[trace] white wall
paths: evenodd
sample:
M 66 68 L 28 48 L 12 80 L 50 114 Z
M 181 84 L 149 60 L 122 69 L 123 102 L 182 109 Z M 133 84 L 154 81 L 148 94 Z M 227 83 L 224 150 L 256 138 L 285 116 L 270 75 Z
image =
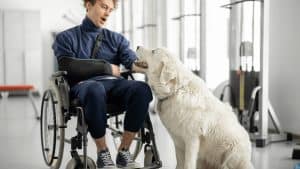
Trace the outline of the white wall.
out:
M 53 41 L 51 34 L 51 32 L 65 29 L 73 26 L 74 25 L 61 17 L 65 14 L 67 14 L 74 18 L 80 23 L 82 16 L 84 16 L 85 11 L 82 5 L 82 0 L 25 0 L 27 1 L 21 0 L 0 0 L 0 8 L 3 9 L 38 10 L 40 10 L 41 14 L 41 28 L 42 32 L 43 64 L 42 62 L 43 70 L 43 83 L 44 89 L 47 85 L 49 76 L 50 76 L 53 70 L 54 64 L 54 56 L 51 48 Z
M 269 46 L 270 44 L 269 71 L 269 95 L 271 103 L 279 117 L 285 131 L 300 134 L 300 48 L 299 44 L 300 40 L 300 22 L 299 18 L 300 14 L 300 0 L 270 0 L 270 39 Z
M 219 0 L 206 0 L 206 59 L 206 82 L 209 88 L 214 89 L 223 82 L 229 79 L 229 72 L 228 43 L 228 35 L 229 29 L 228 31 L 229 17 L 229 9 L 219 7 L 230 2 L 226 0 L 221 1 Z

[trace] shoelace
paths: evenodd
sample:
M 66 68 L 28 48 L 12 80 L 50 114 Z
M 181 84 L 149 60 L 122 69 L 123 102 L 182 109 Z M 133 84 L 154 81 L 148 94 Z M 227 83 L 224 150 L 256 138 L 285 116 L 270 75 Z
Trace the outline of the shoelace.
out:
M 107 151 L 108 152 L 101 153 L 101 159 L 102 159 L 104 164 L 107 165 L 114 165 L 113 161 L 112 161 L 110 153 Z
M 130 163 L 131 162 L 133 162 L 133 160 L 129 151 L 128 150 L 126 151 L 125 149 L 124 151 L 120 151 L 121 155 L 122 154 L 126 161 Z

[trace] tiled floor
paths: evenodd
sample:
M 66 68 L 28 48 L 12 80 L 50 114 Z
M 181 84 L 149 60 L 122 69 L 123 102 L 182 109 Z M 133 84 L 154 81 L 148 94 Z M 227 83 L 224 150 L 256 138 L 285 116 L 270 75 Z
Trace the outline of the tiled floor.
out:
M 41 151 L 39 121 L 35 120 L 33 110 L 29 101 L 25 98 L 10 98 L 7 100 L 0 99 L 0 169 L 46 169 L 48 168 L 44 163 Z M 292 150 L 295 146 L 295 142 L 284 142 L 282 143 L 274 143 L 264 148 L 255 148 L 252 157 L 256 169 L 294 169 L 295 164 L 300 163 L 300 160 L 294 160 L 290 159 Z M 163 164 L 163 169 L 174 169 L 176 165 L 173 144 L 165 129 L 157 116 L 151 116 L 153 124 L 155 129 L 156 139 Z M 65 152 L 62 167 L 60 168 L 65 168 L 67 162 L 70 158 L 69 152 L 70 148 L 67 144 L 65 148 Z M 95 148 L 90 138 L 88 149 L 89 155 L 95 160 Z M 112 141 L 108 141 L 113 157 L 115 156 L 114 146 Z M 71 136 L 75 132 L 74 128 L 70 127 L 67 130 L 67 136 Z M 143 161 L 143 154 L 138 159 L 139 163 Z M 36 104 L 39 104 L 38 99 Z M 107 140 L 111 140 L 109 137 Z

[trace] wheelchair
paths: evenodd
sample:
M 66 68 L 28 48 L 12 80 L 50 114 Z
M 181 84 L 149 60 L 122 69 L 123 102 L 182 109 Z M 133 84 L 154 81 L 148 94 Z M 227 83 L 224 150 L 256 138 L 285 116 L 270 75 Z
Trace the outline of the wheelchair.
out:
M 82 108 L 78 99 L 71 99 L 69 95 L 70 89 L 67 79 L 67 71 L 59 71 L 52 74 L 50 81 L 50 86 L 43 94 L 41 106 L 40 133 L 41 135 L 41 144 L 43 157 L 46 164 L 48 166 L 52 169 L 59 169 L 62 162 L 64 151 L 64 144 L 67 143 L 71 144 L 71 149 L 70 153 L 72 158 L 68 162 L 65 169 L 96 169 L 96 165 L 92 158 L 87 156 L 87 141 L 88 127 L 85 121 L 85 116 L 83 108 Z M 141 128 L 134 140 L 130 150 L 135 160 L 144 147 L 144 168 L 161 168 L 162 164 L 158 153 L 151 121 L 149 115 L 148 115 L 145 121 L 142 130 Z M 124 112 L 120 110 L 117 105 L 107 105 L 107 111 L 108 109 L 107 117 L 108 121 L 107 128 L 110 129 L 113 140 L 116 146 L 119 144 L 123 131 L 123 120 Z M 76 129 L 76 135 L 70 139 L 65 138 L 65 131 L 68 122 L 72 117 L 76 117 L 77 124 Z M 132 81 L 134 79 L 130 72 L 126 72 L 121 75 L 126 78 L 131 77 Z

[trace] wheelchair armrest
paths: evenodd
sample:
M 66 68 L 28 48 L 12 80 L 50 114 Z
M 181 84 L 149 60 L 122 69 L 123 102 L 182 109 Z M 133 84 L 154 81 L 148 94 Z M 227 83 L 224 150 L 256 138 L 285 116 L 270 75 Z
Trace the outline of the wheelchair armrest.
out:
M 58 71 L 54 72 L 51 76 L 53 78 L 64 77 L 69 73 L 66 71 Z M 121 72 L 120 75 L 126 79 L 128 79 L 129 76 L 132 80 L 134 80 L 133 73 L 131 70 L 126 70 L 128 71 Z
M 57 71 L 53 73 L 52 76 L 53 78 L 62 76 L 66 76 L 67 75 L 67 71 Z
M 68 82 L 66 77 L 67 73 L 67 71 L 56 71 L 51 75 L 51 79 L 50 80 L 54 86 L 55 86 L 59 93 L 59 96 L 61 100 L 61 105 L 64 110 L 67 111 L 69 107 L 70 100 L 69 98 L 70 86 Z

